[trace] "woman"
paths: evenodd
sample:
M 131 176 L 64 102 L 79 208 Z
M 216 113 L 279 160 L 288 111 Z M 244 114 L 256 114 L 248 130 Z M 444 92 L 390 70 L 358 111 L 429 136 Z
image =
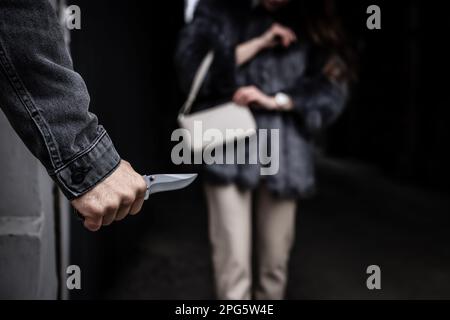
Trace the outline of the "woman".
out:
M 344 107 L 347 95 L 347 84 L 351 76 L 348 66 L 347 50 L 342 41 L 342 35 L 331 1 L 263 0 L 249 4 L 244 1 L 222 1 L 202 0 L 197 9 L 193 20 L 182 32 L 176 58 L 182 86 L 187 90 L 202 59 L 209 50 L 214 49 L 215 59 L 200 93 L 198 109 L 213 106 L 231 99 L 239 105 L 251 108 L 259 129 L 278 129 L 280 137 L 279 144 L 279 172 L 274 176 L 260 176 L 259 165 L 214 165 L 204 166 L 205 187 L 209 214 L 209 231 L 212 248 L 217 297 L 223 299 L 282 299 L 286 288 L 288 259 L 294 236 L 296 205 L 298 199 L 310 195 L 314 189 L 314 165 L 311 138 L 313 134 L 335 120 Z M 256 275 L 253 277 L 253 248 L 255 249 Z M 253 202 L 255 206 L 255 223 L 253 223 L 252 206 Z

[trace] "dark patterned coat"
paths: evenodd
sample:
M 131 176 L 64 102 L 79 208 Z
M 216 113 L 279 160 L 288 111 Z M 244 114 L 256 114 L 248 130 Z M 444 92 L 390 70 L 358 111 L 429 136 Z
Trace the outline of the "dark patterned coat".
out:
M 296 198 L 310 195 L 315 187 L 312 135 L 334 121 L 344 108 L 347 97 L 347 84 L 331 82 L 322 72 L 324 64 L 329 56 L 324 50 L 315 47 L 307 41 L 302 41 L 301 31 L 296 32 L 299 41 L 287 49 L 281 48 L 269 49 L 261 52 L 249 62 L 236 68 L 235 51 L 237 45 L 262 34 L 276 21 L 297 31 L 296 27 L 280 16 L 271 15 L 260 7 L 249 10 L 234 10 L 225 4 L 213 5 L 201 2 L 195 14 L 193 21 L 187 24 L 181 33 L 176 56 L 176 61 L 181 86 L 187 92 L 192 82 L 193 76 L 205 54 L 212 48 L 215 53 L 215 60 L 200 93 L 196 106 L 197 110 L 213 106 L 231 99 L 236 89 L 242 86 L 254 85 L 269 96 L 281 92 L 289 95 L 294 102 L 294 110 L 290 112 L 252 110 L 259 128 L 270 129 L 280 129 L 279 156 L 280 165 L 278 173 L 272 176 L 260 176 L 260 165 L 204 165 L 204 171 L 207 181 L 215 183 L 235 183 L 245 189 L 254 189 L 264 179 L 270 191 L 277 196 L 288 198 Z

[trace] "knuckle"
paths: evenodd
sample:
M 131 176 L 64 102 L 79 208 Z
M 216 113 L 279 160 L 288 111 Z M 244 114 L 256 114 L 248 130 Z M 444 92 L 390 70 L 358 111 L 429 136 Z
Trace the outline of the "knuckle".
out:
M 122 204 L 123 206 L 127 206 L 127 207 L 132 205 L 135 199 L 134 195 L 132 194 L 127 194 L 122 197 Z
M 136 180 L 135 178 L 136 185 L 138 186 L 138 188 L 146 187 L 147 185 L 146 181 L 145 180 L 140 174 L 136 173 L 135 176 Z
M 145 182 L 141 183 L 138 187 L 137 192 L 138 195 L 141 195 L 145 194 L 146 190 L 147 192 L 147 186 Z
M 118 201 L 111 201 L 105 205 L 102 215 L 107 215 L 105 214 L 111 213 L 117 211 L 118 208 L 120 204 Z
M 103 208 L 99 205 L 96 203 L 90 203 L 87 207 L 87 213 L 93 216 L 102 216 L 103 214 Z

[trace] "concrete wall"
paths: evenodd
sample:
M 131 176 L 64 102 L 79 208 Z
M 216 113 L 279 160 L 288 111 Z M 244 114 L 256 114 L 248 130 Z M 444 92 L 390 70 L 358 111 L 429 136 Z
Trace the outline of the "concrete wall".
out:
M 26 148 L 12 129 L 2 112 L 0 112 L 0 251 L 0 299 L 57 299 L 58 287 L 57 262 L 54 219 L 55 215 L 55 207 L 54 185 L 47 175 L 45 170 Z
M 65 284 L 65 270 L 69 264 L 70 250 L 70 216 L 70 207 L 68 202 L 50 179 L 42 165 L 29 152 L 10 126 L 4 114 L 0 111 L 0 299 L 68 299 L 68 293 Z M 49 0 L 60 17 L 64 13 L 65 0 Z M 70 36 L 65 28 L 65 40 L 69 45 Z

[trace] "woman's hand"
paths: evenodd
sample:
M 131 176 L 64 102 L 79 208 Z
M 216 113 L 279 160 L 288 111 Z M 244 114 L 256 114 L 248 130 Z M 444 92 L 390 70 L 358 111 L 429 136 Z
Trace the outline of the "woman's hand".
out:
M 293 108 L 291 103 L 285 106 L 281 106 L 276 103 L 276 99 L 274 97 L 266 95 L 255 86 L 245 86 L 247 87 L 242 87 L 238 89 L 235 93 L 233 97 L 233 102 L 239 105 L 246 106 L 252 106 L 257 105 L 255 106 L 261 107 L 268 110 L 272 110 L 287 111 Z
M 236 64 L 240 66 L 254 58 L 259 52 L 265 49 L 272 48 L 281 45 L 287 48 L 293 43 L 297 41 L 297 38 L 294 32 L 290 29 L 279 24 L 275 23 L 263 35 L 259 36 L 241 44 L 236 47 Z
M 297 41 L 296 33 L 291 29 L 275 22 L 263 35 L 259 37 L 263 48 L 272 48 L 281 45 L 286 48 Z

